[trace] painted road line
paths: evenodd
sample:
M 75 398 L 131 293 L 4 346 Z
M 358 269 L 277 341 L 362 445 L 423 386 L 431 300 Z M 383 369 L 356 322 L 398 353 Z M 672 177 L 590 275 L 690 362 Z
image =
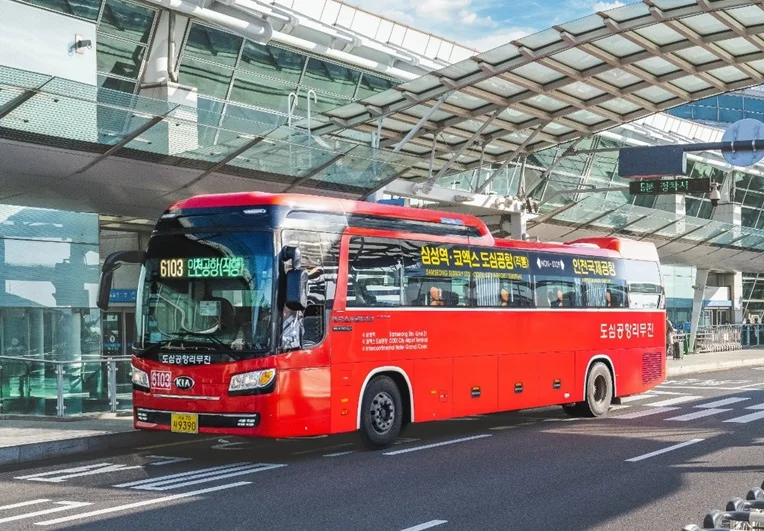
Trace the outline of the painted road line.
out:
M 195 439 L 188 441 L 184 441 L 169 443 L 147 446 L 135 448 L 139 451 L 149 450 L 168 447 L 178 446 L 191 444 L 195 444 L 208 441 L 214 441 L 218 439 L 214 437 L 210 438 Z
M 259 464 L 248 468 L 220 475 L 220 474 L 208 477 L 197 479 L 190 479 L 189 481 L 179 482 L 176 480 L 170 480 L 170 482 L 162 482 L 136 487 L 136 489 L 154 491 L 163 491 L 181 488 L 204 483 L 217 481 L 230 478 L 264 471 L 287 466 L 286 464 Z
M 422 531 L 428 529 L 447 523 L 447 520 L 433 520 L 411 527 L 407 528 L 401 531 Z
M 250 463 L 246 465 L 230 468 L 223 470 L 198 473 L 183 477 L 177 477 L 173 478 L 160 476 L 155 478 L 149 482 L 144 482 L 141 484 L 130 487 L 134 489 L 143 489 L 150 490 L 149 487 L 155 487 L 159 485 L 181 484 L 182 483 L 199 479 L 212 477 L 217 478 L 226 474 L 256 468 L 256 464 Z
M 202 495 L 208 493 L 252 484 L 251 482 L 243 481 L 235 483 L 222 485 L 214 487 L 147 500 L 89 512 L 36 523 L 35 525 L 47 526 L 48 525 L 54 525 L 71 521 L 78 520 L 131 509 L 145 506 L 166 503 L 178 499 Z
M 290 455 L 304 455 L 312 453 L 318 453 L 322 451 L 326 451 L 344 448 L 349 446 L 353 446 L 353 443 L 344 443 L 318 448 L 294 452 Z
M 9 510 L 19 508 L 37 504 L 44 503 L 51 501 L 50 499 L 35 499 L 37 500 L 32 500 L 24 502 L 21 502 L 3 506 L 0 506 L 0 510 Z
M 155 482 L 156 481 L 177 478 L 185 478 L 189 476 L 197 475 L 201 473 L 217 471 L 227 471 L 230 469 L 246 465 L 250 465 L 253 463 L 245 462 L 207 468 L 186 472 L 150 478 L 114 485 L 112 487 L 121 488 L 128 488 L 143 484 Z
M 631 406 L 627 404 L 615 404 L 617 405 L 612 405 L 610 408 L 611 411 L 615 411 L 619 410 L 626 409 L 630 408 Z M 575 419 L 575 418 L 576 417 L 572 418 Z
M 92 505 L 91 503 L 83 502 L 75 502 L 64 501 L 55 503 L 61 507 L 56 507 L 49 509 L 8 517 L 0 519 L 0 524 L 26 519 L 32 518 L 63 511 L 70 510 L 90 505 Z
M 733 398 L 728 398 L 694 406 L 696 408 L 715 408 L 745 401 L 751 399 L 744 397 L 731 397 Z
M 764 403 L 760 404 L 758 404 L 754 406 L 749 406 L 744 409 L 753 410 L 764 410 Z
M 727 420 L 723 421 L 726 423 L 746 423 L 764 418 L 764 411 L 758 411 L 758 412 L 745 415 Z
M 325 454 L 323 457 L 337 457 L 351 454 L 355 452 L 356 451 L 350 451 L 338 452 L 329 454 Z
M 658 395 L 654 394 L 643 394 L 641 395 L 637 395 L 625 397 L 621 398 L 621 401 L 627 403 L 654 397 Z
M 685 396 L 664 400 L 644 405 L 648 407 L 658 407 L 671 406 L 687 402 L 703 399 L 705 397 L 690 395 L 692 396 Z
M 517 426 L 498 426 L 494 427 L 490 427 L 489 430 L 500 431 L 514 428 Z
M 724 412 L 731 411 L 731 409 L 720 409 L 708 408 L 702 410 L 666 419 L 664 420 L 677 421 L 688 421 L 709 416 Z
M 151 455 L 146 458 L 153 459 L 160 459 L 160 461 L 149 462 L 149 466 L 160 466 L 172 464 L 180 462 L 189 461 L 193 458 L 185 457 L 175 457 L 163 456 Z
M 662 454 L 694 444 L 702 441 L 705 439 L 695 439 L 681 443 L 659 450 L 645 454 L 626 460 L 628 462 L 635 462 L 639 461 Z
M 108 467 L 115 466 L 111 463 L 99 463 L 97 464 L 89 465 L 71 468 L 63 469 L 28 475 L 15 477 L 13 479 L 22 480 L 30 480 L 47 481 L 41 478 L 52 476 L 56 476 L 62 474 L 67 474 L 85 472 L 101 469 Z
M 621 415 L 617 415 L 609 418 L 618 419 L 631 419 L 654 415 L 679 409 L 680 408 L 674 407 L 659 407 L 657 408 L 649 409 Z
M 395 455 L 428 449 L 463 442 L 484 438 L 493 436 L 490 434 L 482 434 L 474 436 L 457 439 L 426 445 L 383 453 L 383 455 Z
M 687 395 L 688 393 L 675 392 L 665 391 L 656 389 L 652 389 L 648 392 L 652 394 L 671 395 Z M 674 388 L 674 385 L 669 387 Z

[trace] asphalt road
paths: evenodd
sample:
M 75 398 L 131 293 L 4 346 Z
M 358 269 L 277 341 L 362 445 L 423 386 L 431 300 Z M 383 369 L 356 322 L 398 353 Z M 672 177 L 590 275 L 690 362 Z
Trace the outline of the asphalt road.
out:
M 603 419 L 569 419 L 559 407 L 410 426 L 399 443 L 387 451 L 372 452 L 362 449 L 355 434 L 312 439 L 269 441 L 201 436 L 190 443 L 158 435 L 158 446 L 48 461 L 0 469 L 0 529 L 80 529 L 84 530 L 183 529 L 375 530 L 392 531 L 428 529 L 575 530 L 679 530 L 688 523 L 701 524 L 707 510 L 723 508 L 730 497 L 741 496 L 764 480 L 764 367 L 700 374 L 672 379 L 649 393 L 624 402 Z

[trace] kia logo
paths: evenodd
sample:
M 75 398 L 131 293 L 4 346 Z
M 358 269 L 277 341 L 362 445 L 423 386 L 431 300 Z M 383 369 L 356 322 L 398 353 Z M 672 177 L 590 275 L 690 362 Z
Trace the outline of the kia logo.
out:
M 195 384 L 194 380 L 190 377 L 186 376 L 180 376 L 174 379 L 174 384 L 178 389 L 187 390 L 192 389 Z

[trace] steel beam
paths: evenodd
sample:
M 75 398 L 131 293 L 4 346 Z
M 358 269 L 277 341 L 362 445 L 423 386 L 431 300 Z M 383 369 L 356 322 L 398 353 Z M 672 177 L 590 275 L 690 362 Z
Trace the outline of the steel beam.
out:
M 525 148 L 541 130 L 545 124 L 544 125 L 540 125 L 513 151 L 476 191 L 477 193 L 481 193 L 488 188 L 488 187 L 499 174 L 516 156 L 522 152 Z
M 2 106 L 0 108 L 0 119 L 2 119 L 24 103 L 33 97 L 38 92 L 34 90 L 27 90 L 12 99 Z
M 325 169 L 333 165 L 339 160 L 346 155 L 343 153 L 335 156 L 312 170 L 307 174 L 286 187 L 281 193 L 289 192 L 305 183 L 310 180 L 316 175 Z
M 429 119 L 440 107 L 449 96 L 454 92 L 450 91 L 443 94 L 435 103 L 420 119 L 417 123 L 395 147 L 392 151 L 397 152 L 414 136 Z

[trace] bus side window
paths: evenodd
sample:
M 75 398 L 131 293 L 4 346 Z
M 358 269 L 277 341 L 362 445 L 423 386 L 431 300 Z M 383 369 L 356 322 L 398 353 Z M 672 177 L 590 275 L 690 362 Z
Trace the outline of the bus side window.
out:
M 397 242 L 378 238 L 364 237 L 352 237 L 349 244 L 347 303 L 347 307 L 388 307 L 401 306 L 401 264 L 400 248 Z
M 321 342 L 325 333 L 325 307 L 327 295 L 326 283 L 326 276 L 324 272 L 322 245 L 322 239 L 320 233 L 298 230 L 285 230 L 282 235 L 282 245 L 298 245 L 301 252 L 302 268 L 308 271 L 308 304 L 302 316 L 302 347 L 308 348 Z

